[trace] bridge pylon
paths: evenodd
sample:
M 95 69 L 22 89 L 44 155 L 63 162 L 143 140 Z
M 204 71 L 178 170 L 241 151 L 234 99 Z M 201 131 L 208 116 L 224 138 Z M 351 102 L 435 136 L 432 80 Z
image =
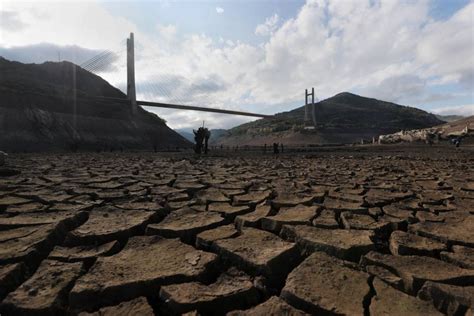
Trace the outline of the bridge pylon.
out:
M 314 86 L 311 93 L 308 93 L 308 89 L 305 89 L 305 109 L 304 128 L 307 129 L 315 129 L 316 127 L 316 110 L 314 102 L 315 95 L 314 92 Z M 309 105 L 308 101 L 308 97 L 311 96 L 311 102 Z
M 134 34 L 130 32 L 130 36 L 127 40 L 127 97 L 130 101 L 132 113 L 135 113 L 137 108 L 136 92 L 135 77 L 135 73 L 134 50 Z

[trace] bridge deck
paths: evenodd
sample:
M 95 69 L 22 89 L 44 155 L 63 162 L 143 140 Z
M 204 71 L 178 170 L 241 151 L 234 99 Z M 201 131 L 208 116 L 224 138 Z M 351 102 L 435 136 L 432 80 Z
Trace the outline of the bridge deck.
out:
M 175 104 L 161 103 L 145 101 L 141 101 L 137 100 L 138 105 L 154 107 L 168 108 L 177 109 L 187 110 L 200 111 L 217 113 L 226 114 L 255 117 L 266 118 L 272 117 L 272 115 L 268 115 L 246 112 L 238 111 L 221 109 L 202 107 L 195 106 L 179 105 Z

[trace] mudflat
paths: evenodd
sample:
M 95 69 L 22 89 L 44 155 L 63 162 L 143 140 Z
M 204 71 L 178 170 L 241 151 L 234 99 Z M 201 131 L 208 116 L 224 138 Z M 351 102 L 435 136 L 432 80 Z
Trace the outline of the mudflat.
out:
M 474 149 L 443 146 L 388 145 L 291 150 L 279 155 L 254 151 L 213 151 L 207 156 L 196 156 L 190 153 L 108 153 L 10 154 L 5 168 L 16 171 L 0 177 L 0 315 L 117 313 L 148 314 L 254 315 L 302 315 L 307 314 L 388 315 L 469 315 L 474 305 Z

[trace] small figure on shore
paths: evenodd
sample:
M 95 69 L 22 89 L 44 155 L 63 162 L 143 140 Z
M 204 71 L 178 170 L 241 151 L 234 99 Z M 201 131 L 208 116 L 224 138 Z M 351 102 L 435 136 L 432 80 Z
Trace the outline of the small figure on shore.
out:
M 266 153 L 267 149 L 267 145 L 265 142 L 264 147 L 264 153 Z
M 282 142 L 280 145 L 281 149 L 281 153 L 285 152 L 284 151 L 284 146 Z
M 462 139 L 461 137 L 457 137 L 453 139 L 452 142 L 456 147 L 459 147 Z
M 279 144 L 277 143 L 273 143 L 273 153 L 275 154 L 279 154 Z

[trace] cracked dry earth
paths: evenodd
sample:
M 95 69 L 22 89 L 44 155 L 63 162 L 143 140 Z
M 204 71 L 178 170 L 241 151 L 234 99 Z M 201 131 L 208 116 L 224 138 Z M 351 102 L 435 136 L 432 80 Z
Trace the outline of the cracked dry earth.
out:
M 283 155 L 277 158 L 269 155 L 239 155 L 199 159 L 177 154 L 115 154 L 13 155 L 9 166 L 20 170 L 21 174 L 0 178 L 0 315 L 67 314 L 78 315 L 288 315 L 318 314 L 353 315 L 472 315 L 474 301 L 474 157 L 468 151 L 406 150 L 388 152 L 358 152 L 354 151 Z

